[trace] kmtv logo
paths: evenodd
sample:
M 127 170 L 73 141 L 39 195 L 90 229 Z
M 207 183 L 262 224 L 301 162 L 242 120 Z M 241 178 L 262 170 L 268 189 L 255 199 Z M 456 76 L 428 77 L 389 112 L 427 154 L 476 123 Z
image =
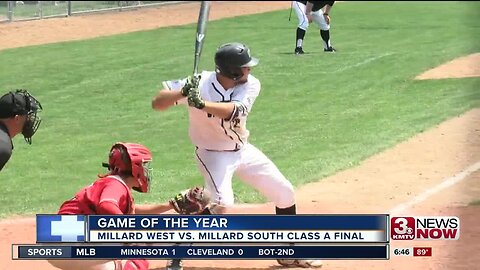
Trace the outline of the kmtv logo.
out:
M 391 217 L 391 236 L 392 240 L 458 240 L 460 235 L 460 221 L 458 217 L 450 216 L 439 217 L 431 216 L 424 217 Z

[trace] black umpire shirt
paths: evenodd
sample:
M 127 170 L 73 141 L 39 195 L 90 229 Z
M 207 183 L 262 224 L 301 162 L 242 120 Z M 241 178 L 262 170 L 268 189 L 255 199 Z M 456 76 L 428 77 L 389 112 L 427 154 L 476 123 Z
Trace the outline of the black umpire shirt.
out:
M 12 154 L 12 152 L 13 146 L 12 141 L 9 135 L 7 127 L 2 123 L 0 123 L 0 171 L 1 171 L 10 158 Z
M 317 11 L 321 9 L 326 5 L 333 6 L 335 1 L 306 1 L 313 4 L 312 10 L 313 12 Z

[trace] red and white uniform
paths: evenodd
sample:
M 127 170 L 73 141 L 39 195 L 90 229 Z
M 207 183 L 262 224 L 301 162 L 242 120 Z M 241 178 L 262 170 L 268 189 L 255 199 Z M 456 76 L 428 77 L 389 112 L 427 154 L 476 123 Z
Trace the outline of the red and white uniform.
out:
M 98 209 L 100 204 L 104 202 L 113 203 L 124 214 L 134 214 L 134 201 L 130 189 L 121 178 L 115 175 L 110 175 L 98 179 L 92 184 L 82 189 L 70 200 L 64 202 L 60 208 L 58 214 L 66 215 L 70 214 L 75 215 L 90 215 L 99 214 Z M 49 260 L 50 264 L 60 269 L 79 270 L 147 270 L 149 265 L 148 260 L 138 259 L 133 260 L 78 260 L 74 261 L 70 260 Z M 100 214 L 113 214 L 104 212 Z
M 63 203 L 58 212 L 58 214 L 66 214 L 89 215 L 99 214 L 97 211 L 99 205 L 103 202 L 109 202 L 115 204 L 123 214 L 134 214 L 134 200 L 129 188 L 120 177 L 112 175 L 108 176 L 104 177 L 97 180 L 92 184 L 84 188 L 77 193 L 74 198 Z

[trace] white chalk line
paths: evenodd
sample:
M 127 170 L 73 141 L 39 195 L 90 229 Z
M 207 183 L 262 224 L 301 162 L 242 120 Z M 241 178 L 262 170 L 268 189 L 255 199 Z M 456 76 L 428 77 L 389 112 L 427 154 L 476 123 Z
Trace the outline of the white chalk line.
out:
M 364 65 L 382 58 L 388 56 L 395 54 L 391 52 L 390 52 L 388 53 L 387 53 L 369 58 L 361 62 L 359 62 L 355 64 L 346 66 L 342 68 L 336 70 L 330 73 L 335 73 L 342 72 L 349 69 Z
M 475 172 L 480 169 L 480 160 L 453 176 L 443 179 L 440 183 L 435 186 L 428 189 L 406 202 L 398 205 L 389 211 L 390 213 L 397 216 L 401 214 L 406 210 L 413 206 L 418 204 L 424 201 L 433 195 L 460 182 L 467 178 L 471 174 Z
M 281 71 L 272 73 L 268 72 L 260 72 L 261 74 L 268 75 L 298 75 L 299 73 L 305 75 L 326 74 L 332 74 L 341 72 L 354 68 L 364 65 L 382 58 L 395 54 L 394 52 L 390 52 L 383 54 L 379 55 L 368 58 L 360 62 L 358 62 L 354 64 L 348 65 L 335 70 L 325 71 L 313 70 L 309 72 L 297 71 L 287 71 L 283 72 Z M 318 64 L 315 64 L 315 66 L 312 66 L 312 69 L 318 68 Z M 281 67 L 284 68 L 288 68 L 286 67 Z

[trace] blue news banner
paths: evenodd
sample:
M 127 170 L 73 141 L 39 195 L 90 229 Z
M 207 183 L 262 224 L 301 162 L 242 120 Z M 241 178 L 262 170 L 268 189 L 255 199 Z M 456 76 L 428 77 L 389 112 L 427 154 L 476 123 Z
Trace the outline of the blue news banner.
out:
M 148 258 L 163 259 L 174 258 L 197 259 L 265 259 L 288 258 L 348 259 L 389 259 L 389 239 L 388 233 L 389 219 L 388 215 L 300 215 L 292 216 L 270 215 L 218 215 L 200 216 L 164 215 L 88 216 L 66 215 L 37 215 L 37 242 L 43 245 L 13 245 L 14 259 L 103 259 L 126 258 Z M 156 235 L 170 235 L 171 237 L 152 239 L 148 238 L 151 234 Z M 249 234 L 256 235 L 267 235 L 260 239 L 248 239 Z M 221 233 L 236 236 L 232 239 L 228 237 L 217 238 Z M 188 234 L 193 237 L 183 240 L 181 234 Z M 136 236 L 133 238 L 118 238 L 119 235 Z
M 171 215 L 151 215 L 147 216 L 133 215 L 98 216 L 94 215 L 85 217 L 72 215 L 37 215 L 37 243 L 72 242 L 111 243 L 328 243 L 388 243 L 388 215 L 298 215 L 292 216 L 270 215 L 225 215 L 193 216 Z

